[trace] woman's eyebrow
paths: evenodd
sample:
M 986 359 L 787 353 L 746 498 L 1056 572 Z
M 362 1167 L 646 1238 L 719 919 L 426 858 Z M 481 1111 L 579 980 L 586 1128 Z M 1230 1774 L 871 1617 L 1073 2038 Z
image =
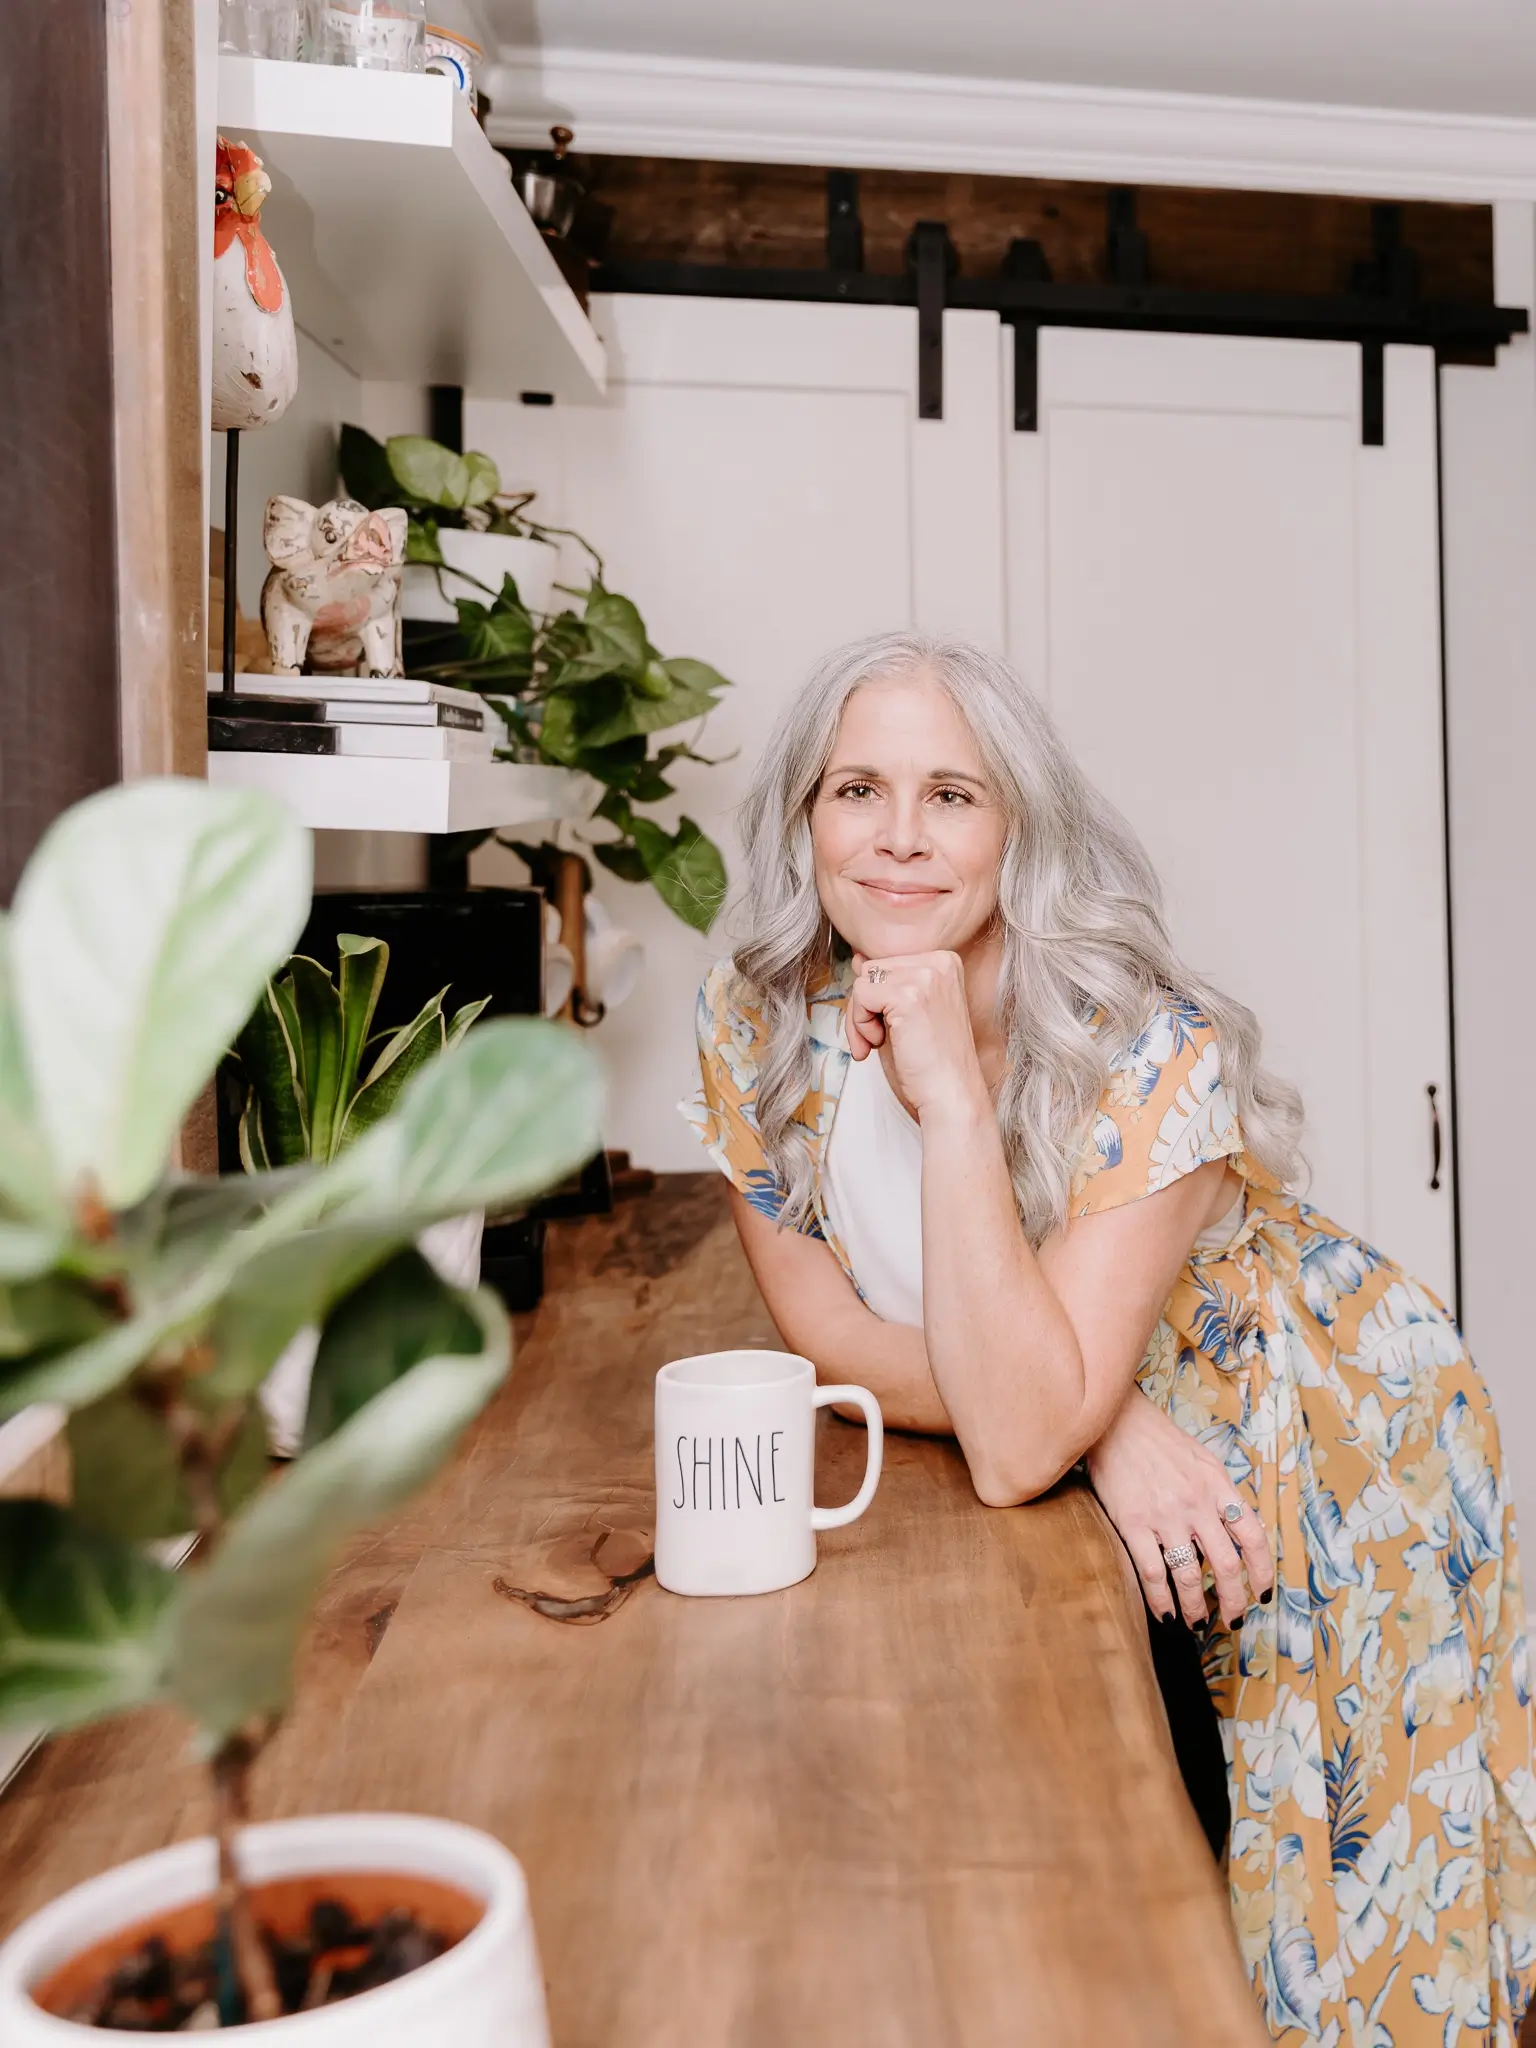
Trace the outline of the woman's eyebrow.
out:
M 825 777 L 858 776 L 873 780 L 885 779 L 883 771 L 864 764 L 833 764 L 825 770 Z M 984 788 L 985 784 L 982 778 L 965 771 L 943 768 L 937 768 L 928 772 L 926 779 L 935 782 L 962 782 L 978 788 Z

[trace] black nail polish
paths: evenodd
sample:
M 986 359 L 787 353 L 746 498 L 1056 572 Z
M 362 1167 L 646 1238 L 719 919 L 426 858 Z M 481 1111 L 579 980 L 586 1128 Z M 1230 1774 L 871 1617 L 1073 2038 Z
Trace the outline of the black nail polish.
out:
M 1260 1597 L 1261 1604 L 1268 1605 L 1272 1602 L 1274 1589 L 1271 1587 L 1263 1592 Z

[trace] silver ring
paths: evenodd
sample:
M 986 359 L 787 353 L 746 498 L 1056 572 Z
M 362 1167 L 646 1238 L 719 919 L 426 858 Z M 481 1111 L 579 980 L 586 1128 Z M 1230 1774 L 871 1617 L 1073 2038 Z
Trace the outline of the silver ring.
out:
M 1163 1553 L 1165 1563 L 1170 1570 L 1182 1569 L 1197 1562 L 1197 1552 L 1193 1545 L 1186 1542 L 1164 1548 Z
M 870 967 L 866 970 L 868 978 L 872 984 L 877 984 L 885 978 L 885 970 L 877 965 Z
M 1245 1511 L 1242 1503 L 1236 1499 L 1225 1504 L 1220 1511 L 1223 1521 L 1229 1525 L 1234 1525 L 1240 1521 Z

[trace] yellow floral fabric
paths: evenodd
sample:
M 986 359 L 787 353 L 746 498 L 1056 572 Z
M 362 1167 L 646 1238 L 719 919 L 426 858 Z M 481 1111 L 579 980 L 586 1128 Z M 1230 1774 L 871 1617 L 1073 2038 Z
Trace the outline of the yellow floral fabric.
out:
M 1508 1482 L 1488 1393 L 1445 1307 L 1374 1248 L 1281 1189 L 1246 1152 L 1211 1027 L 1192 1005 L 1170 1000 L 1114 1059 L 1073 1179 L 1071 1213 L 1079 1217 L 1143 1198 L 1212 1159 L 1225 1159 L 1245 1182 L 1241 1222 L 1224 1247 L 1191 1253 L 1138 1372 L 1141 1389 L 1224 1460 L 1235 1493 L 1259 1511 L 1277 1560 L 1274 1601 L 1252 1607 L 1235 1632 L 1215 1618 L 1203 1633 L 1204 1669 L 1223 1724 L 1232 1806 L 1229 1876 L 1236 1938 L 1274 2040 L 1352 2048 L 1514 2048 L 1536 1972 L 1536 1769 L 1522 1589 Z M 702 1092 L 685 1108 L 717 1163 L 756 1207 L 775 1215 L 783 1197 L 757 1138 L 753 1104 L 765 1032 L 726 964 L 712 973 L 698 999 Z M 845 972 L 809 999 L 813 1084 L 798 1118 L 814 1159 L 823 1155 L 848 1057 L 841 1030 Z M 799 1227 L 826 1237 L 847 1272 L 818 1195 Z

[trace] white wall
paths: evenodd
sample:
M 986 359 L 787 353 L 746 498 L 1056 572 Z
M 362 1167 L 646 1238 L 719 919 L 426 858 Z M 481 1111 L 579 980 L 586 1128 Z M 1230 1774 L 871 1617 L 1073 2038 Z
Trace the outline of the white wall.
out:
M 1536 806 L 1531 787 L 1536 748 L 1536 346 L 1528 335 L 1500 351 L 1497 368 L 1446 368 L 1442 373 L 1442 472 L 1449 790 L 1464 1329 L 1498 1403 L 1526 1546 L 1526 1595 L 1536 1607 L 1536 1342 L 1529 1295 L 1536 1204 L 1526 1160 L 1529 1115 L 1524 1086 L 1524 1031 L 1536 1011 L 1536 949 L 1532 943 L 1536 848 Z M 1496 284 L 1499 303 L 1536 307 L 1536 208 L 1513 200 L 1496 207 Z

